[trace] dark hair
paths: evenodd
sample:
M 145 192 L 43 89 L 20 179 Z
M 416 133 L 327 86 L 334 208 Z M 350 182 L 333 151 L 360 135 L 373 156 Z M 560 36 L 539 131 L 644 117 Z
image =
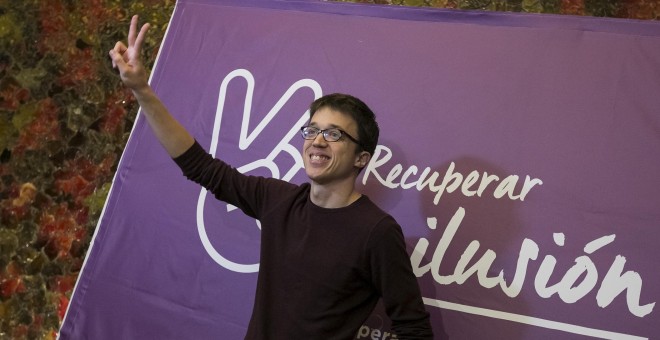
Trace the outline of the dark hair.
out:
M 379 134 L 379 127 L 376 121 L 374 112 L 362 101 L 354 96 L 338 93 L 335 93 L 326 95 L 315 100 L 310 106 L 310 120 L 316 111 L 324 107 L 347 114 L 352 117 L 357 124 L 358 128 L 358 136 L 357 138 L 360 142 L 360 151 L 364 150 L 373 156 L 376 147 L 378 142 Z

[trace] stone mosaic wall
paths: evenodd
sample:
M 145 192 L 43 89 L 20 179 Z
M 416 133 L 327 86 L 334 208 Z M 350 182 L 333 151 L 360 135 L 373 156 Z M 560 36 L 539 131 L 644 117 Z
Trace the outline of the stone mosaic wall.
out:
M 0 0 L 0 339 L 54 339 L 62 319 L 107 195 L 119 159 L 135 118 L 137 107 L 130 93 L 121 87 L 106 54 L 117 40 L 124 39 L 131 14 L 138 14 L 153 25 L 145 47 L 146 65 L 152 65 L 175 3 L 171 0 L 20 0 Z M 518 11 L 658 20 L 660 16 L 660 0 L 375 0 L 362 2 L 395 5 L 426 6 L 472 10 Z
M 54 339 L 63 316 L 106 197 L 118 161 L 130 131 L 137 109 L 131 94 L 121 87 L 111 67 L 107 53 L 118 39 L 124 39 L 130 15 L 136 13 L 153 23 L 155 28 L 146 44 L 146 56 L 152 65 L 175 1 L 45 0 L 0 1 L 0 320 L 0 339 Z
M 431 7 L 468 10 L 503 11 L 554 14 L 588 16 L 623 18 L 646 20 L 655 20 L 660 19 L 660 0 L 654 0 L 354 0 L 349 2 L 370 3 L 375 4 L 398 5 Z

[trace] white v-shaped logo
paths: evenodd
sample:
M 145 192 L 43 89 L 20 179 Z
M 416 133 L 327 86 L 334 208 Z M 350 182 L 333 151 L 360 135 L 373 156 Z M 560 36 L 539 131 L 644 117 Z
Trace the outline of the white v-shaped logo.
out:
M 241 128 L 238 145 L 241 150 L 246 150 L 280 111 L 287 102 L 298 90 L 306 88 L 311 89 L 315 100 L 323 95 L 320 85 L 312 79 L 302 79 L 291 85 L 253 131 L 248 131 L 251 115 L 255 81 L 253 75 L 246 69 L 237 69 L 228 74 L 221 83 L 214 123 L 211 144 L 209 152 L 214 158 L 216 154 L 228 84 L 234 79 L 238 77 L 245 79 L 247 86 Z M 288 181 L 292 179 L 299 170 L 303 168 L 303 160 L 298 148 L 288 143 L 298 132 L 299 128 L 308 120 L 309 110 L 305 111 L 299 119 L 278 143 L 270 154 L 264 158 L 253 161 L 238 168 L 240 172 L 245 173 L 261 167 L 266 168 L 270 171 L 272 177 Z M 203 246 L 212 259 L 221 266 L 232 271 L 242 273 L 250 273 L 259 271 L 259 263 L 251 264 L 243 264 L 231 261 L 221 255 L 211 243 L 206 232 L 204 220 L 204 209 L 207 190 L 202 188 L 198 199 L 197 210 L 197 227 Z M 288 153 L 294 160 L 294 164 L 283 175 L 274 160 L 282 152 Z M 236 208 L 228 204 L 227 211 L 231 211 Z M 258 228 L 260 222 L 256 221 Z

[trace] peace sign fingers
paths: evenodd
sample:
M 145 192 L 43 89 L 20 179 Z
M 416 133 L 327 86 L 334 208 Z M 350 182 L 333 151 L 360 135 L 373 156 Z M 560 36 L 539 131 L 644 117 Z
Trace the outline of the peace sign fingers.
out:
M 120 76 L 124 84 L 128 87 L 134 90 L 144 87 L 147 83 L 147 75 L 141 62 L 140 57 L 143 42 L 150 27 L 148 23 L 144 24 L 137 33 L 138 16 L 134 15 L 131 20 L 128 36 L 128 47 L 122 42 L 117 42 L 115 46 L 110 52 L 113 66 L 119 70 Z
M 137 55 L 140 54 L 143 42 L 150 27 L 149 23 L 145 23 L 141 28 L 139 32 L 136 33 L 137 29 L 138 20 L 138 16 L 134 15 L 131 20 L 128 37 L 128 48 L 132 47 Z

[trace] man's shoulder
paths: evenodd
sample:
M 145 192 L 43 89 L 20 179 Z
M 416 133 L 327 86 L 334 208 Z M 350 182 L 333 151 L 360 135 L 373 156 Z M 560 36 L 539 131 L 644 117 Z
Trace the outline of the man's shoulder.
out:
M 367 195 L 363 194 L 359 200 L 360 205 L 356 208 L 360 209 L 360 212 L 368 213 L 374 216 L 379 217 L 379 219 L 389 219 L 394 220 L 394 218 L 387 212 L 370 199 Z

